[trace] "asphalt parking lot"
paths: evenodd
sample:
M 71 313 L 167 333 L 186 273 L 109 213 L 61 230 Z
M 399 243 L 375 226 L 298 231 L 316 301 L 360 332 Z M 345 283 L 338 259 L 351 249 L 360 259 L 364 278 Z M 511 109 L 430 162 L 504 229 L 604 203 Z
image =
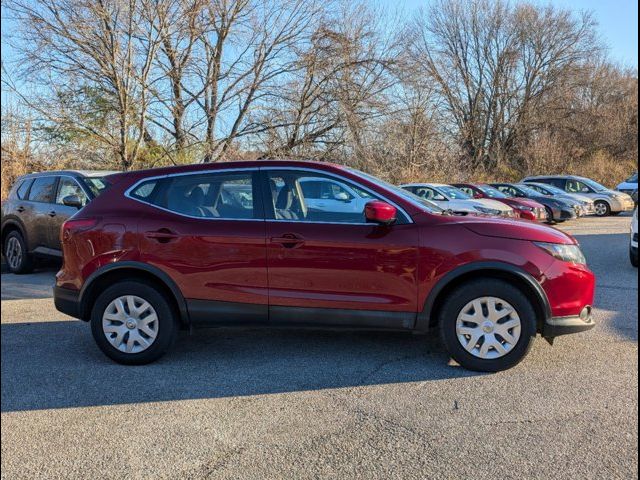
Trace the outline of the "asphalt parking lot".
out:
M 540 338 L 525 361 L 512 370 L 496 374 L 473 374 L 450 363 L 438 340 L 403 334 L 249 330 L 240 331 L 210 330 L 180 338 L 174 349 L 157 363 L 142 367 L 124 367 L 111 362 L 99 352 L 85 323 L 66 317 L 54 309 L 50 286 L 56 270 L 50 268 L 24 277 L 2 274 L 2 478 L 397 478 L 638 478 L 638 272 L 628 263 L 629 216 L 583 219 L 561 227 L 578 238 L 598 279 L 595 315 L 598 326 L 589 332 L 557 339 L 553 348 Z

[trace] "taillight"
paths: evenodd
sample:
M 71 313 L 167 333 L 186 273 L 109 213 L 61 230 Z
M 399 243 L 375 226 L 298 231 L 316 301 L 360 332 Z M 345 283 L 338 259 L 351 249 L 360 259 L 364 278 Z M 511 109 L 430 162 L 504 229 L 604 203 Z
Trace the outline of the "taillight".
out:
M 75 233 L 90 229 L 96 225 L 99 219 L 93 218 L 84 218 L 74 219 L 72 218 L 63 223 L 61 230 L 61 238 L 62 242 L 68 241 L 71 237 L 73 233 Z

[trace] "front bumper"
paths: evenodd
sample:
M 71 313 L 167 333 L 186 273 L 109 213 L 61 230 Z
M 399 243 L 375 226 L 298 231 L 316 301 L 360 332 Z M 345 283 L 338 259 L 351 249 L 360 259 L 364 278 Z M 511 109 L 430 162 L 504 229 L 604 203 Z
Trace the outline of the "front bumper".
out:
M 628 197 L 621 199 L 614 199 L 611 202 L 611 212 L 629 212 L 635 210 L 635 203 L 632 198 Z
M 570 209 L 562 209 L 558 211 L 558 217 L 555 219 L 564 220 L 572 220 L 578 218 L 578 214 L 576 210 L 572 208 Z M 554 211 L 554 215 L 555 217 L 555 213 Z
M 542 335 L 546 338 L 553 338 L 558 336 L 582 332 L 589 330 L 595 326 L 595 322 L 592 317 L 592 307 L 586 305 L 580 315 L 564 317 L 555 317 L 547 319 L 543 327 Z
M 54 304 L 57 310 L 65 314 L 75 318 L 81 318 L 80 308 L 79 291 L 54 286 L 53 289 Z

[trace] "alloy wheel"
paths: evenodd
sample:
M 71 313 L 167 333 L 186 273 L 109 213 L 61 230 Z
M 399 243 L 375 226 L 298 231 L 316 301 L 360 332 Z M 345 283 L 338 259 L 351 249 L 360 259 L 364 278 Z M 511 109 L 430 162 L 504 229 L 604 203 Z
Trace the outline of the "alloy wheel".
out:
M 7 261 L 9 265 L 12 270 L 17 270 L 22 262 L 22 257 L 23 253 L 21 244 L 18 238 L 13 236 L 8 239 L 5 254 Z
M 599 202 L 595 204 L 595 211 L 596 215 L 601 216 L 603 216 L 607 214 L 607 206 L 604 202 Z
M 119 296 L 109 303 L 103 314 L 102 321 L 103 333 L 111 345 L 120 351 L 127 353 L 139 353 L 149 348 L 154 342 L 158 334 L 159 321 L 156 312 L 150 303 L 142 298 L 132 295 Z
M 456 332 L 458 340 L 464 349 L 473 356 L 483 359 L 496 359 L 506 355 L 517 345 L 521 332 L 521 321 L 514 307 L 504 300 L 496 297 L 481 297 L 467 303 L 460 312 L 456 321 Z

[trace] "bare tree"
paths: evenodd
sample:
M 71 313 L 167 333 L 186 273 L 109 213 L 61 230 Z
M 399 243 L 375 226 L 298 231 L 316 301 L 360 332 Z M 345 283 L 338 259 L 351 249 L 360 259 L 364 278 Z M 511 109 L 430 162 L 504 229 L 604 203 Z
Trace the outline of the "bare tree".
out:
M 415 66 L 424 73 L 426 81 L 435 81 L 438 86 L 438 94 L 452 122 L 448 126 L 475 167 L 494 168 L 501 160 L 510 158 L 515 152 L 519 139 L 528 132 L 527 119 L 545 93 L 558 81 L 596 54 L 598 47 L 594 33 L 594 22 L 590 14 L 585 13 L 577 17 L 570 12 L 549 7 L 539 8 L 525 3 L 512 6 L 504 1 L 472 0 L 465 2 L 455 0 L 438 2 L 415 18 L 411 28 L 411 49 Z
M 121 169 L 129 169 L 136 161 L 143 138 L 147 118 L 149 73 L 159 44 L 159 36 L 140 21 L 140 11 L 148 0 L 129 0 L 84 2 L 80 0 L 37 0 L 33 1 L 11 0 L 7 5 L 22 26 L 20 41 L 14 45 L 20 54 L 22 80 L 37 85 L 37 95 L 32 97 L 22 96 L 23 101 L 40 114 L 42 118 L 62 129 L 68 129 L 82 135 L 91 135 L 115 150 Z

